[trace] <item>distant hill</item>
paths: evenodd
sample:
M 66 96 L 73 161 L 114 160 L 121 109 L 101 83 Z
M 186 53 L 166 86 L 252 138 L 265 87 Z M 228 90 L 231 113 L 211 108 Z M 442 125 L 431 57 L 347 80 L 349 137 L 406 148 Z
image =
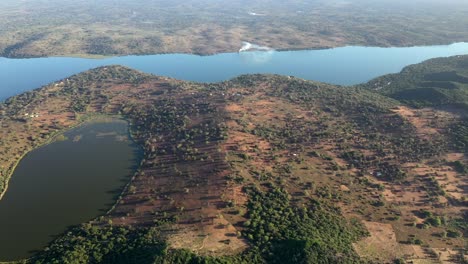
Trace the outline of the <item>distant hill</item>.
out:
M 51 136 L 98 114 L 118 115 L 130 121 L 132 138 L 144 149 L 145 154 L 136 175 L 123 192 L 111 212 L 70 230 L 26 262 L 35 263 L 402 263 L 415 260 L 461 262 L 467 231 L 467 187 L 466 125 L 463 121 L 467 109 L 442 109 L 431 106 L 465 103 L 461 96 L 452 95 L 453 90 L 463 95 L 466 74 L 462 68 L 468 64 L 468 57 L 455 57 L 431 61 L 407 68 L 400 74 L 381 77 L 361 87 L 343 87 L 276 75 L 244 75 L 223 83 L 207 84 L 187 82 L 144 74 L 121 66 L 102 67 L 82 73 L 27 93 L 13 97 L 0 105 L 0 161 L 3 191 L 13 166 L 24 153 L 45 143 Z M 439 101 L 431 101 L 423 108 L 412 108 L 427 99 L 421 91 L 429 88 L 446 96 Z M 42 113 L 40 118 L 24 118 L 24 111 Z M 402 91 L 414 90 L 415 97 L 402 96 Z M 419 87 L 428 82 L 437 87 Z
M 228 1 L 208 0 L 140 0 L 136 1 L 108 0 L 93 1 L 89 0 L 24 0 L 20 1 L 2 0 L 0 4 L 0 56 L 14 58 L 56 56 L 80 56 L 177 53 L 210 54 L 225 52 L 237 52 L 245 41 L 278 50 L 316 49 L 350 45 L 395 47 L 446 44 L 468 41 L 468 15 L 468 2 L 461 0 L 421 0 L 413 1 L 391 0 L 290 0 L 286 1 L 274 0 L 249 1 L 245 0 Z

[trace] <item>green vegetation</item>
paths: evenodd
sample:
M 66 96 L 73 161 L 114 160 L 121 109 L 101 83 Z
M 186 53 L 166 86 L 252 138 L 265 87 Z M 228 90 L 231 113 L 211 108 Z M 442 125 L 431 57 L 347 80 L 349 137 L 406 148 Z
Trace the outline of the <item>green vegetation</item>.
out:
M 349 223 L 341 217 L 338 211 L 319 202 L 315 201 L 310 205 L 299 208 L 292 203 L 287 192 L 280 188 L 274 187 L 264 193 L 254 187 L 250 187 L 248 191 L 251 197 L 249 205 L 249 220 L 243 224 L 247 227 L 245 233 L 254 246 L 254 250 L 258 250 L 266 259 L 267 263 L 360 263 L 359 259 L 352 247 L 352 243 L 367 234 L 358 222 Z
M 86 225 L 72 229 L 65 235 L 56 240 L 47 248 L 42 252 L 30 260 L 33 263 L 71 263 L 153 263 L 157 256 L 165 252 L 166 245 L 157 239 L 159 237 L 154 229 L 129 229 L 121 227 L 98 227 L 85 224 Z
M 387 75 L 377 78 L 362 86 L 366 88 L 391 97 L 415 107 L 429 107 L 434 106 L 439 107 L 443 106 L 460 107 L 468 107 L 468 73 L 466 61 L 466 56 L 456 56 L 448 58 L 438 58 L 427 61 L 423 63 L 406 67 L 400 73 Z
M 454 148 L 455 148 L 460 151 L 467 153 L 468 151 L 468 120 L 465 119 L 453 125 L 450 130 L 451 138 Z M 461 170 L 460 165 L 456 166 L 460 168 Z
M 464 164 L 460 161 L 456 161 L 450 164 L 455 168 L 455 169 L 457 172 L 462 173 L 468 173 L 468 169 L 467 165 Z

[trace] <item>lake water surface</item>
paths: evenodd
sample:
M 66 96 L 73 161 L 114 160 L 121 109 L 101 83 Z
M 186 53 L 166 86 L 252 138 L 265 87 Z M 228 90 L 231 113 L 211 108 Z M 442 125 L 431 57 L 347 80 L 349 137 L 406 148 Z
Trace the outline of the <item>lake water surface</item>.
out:
M 305 79 L 343 85 L 351 85 L 361 83 L 384 74 L 399 72 L 402 68 L 408 65 L 418 63 L 431 58 L 468 54 L 468 43 L 457 43 L 450 45 L 396 48 L 358 47 L 353 46 L 322 50 L 283 51 L 279 52 L 274 51 L 231 53 L 227 53 L 210 56 L 202 56 L 183 54 L 173 54 L 117 57 L 102 59 L 89 59 L 60 57 L 25 59 L 14 59 L 0 58 L 0 101 L 24 91 L 30 90 L 77 73 L 100 66 L 117 64 L 126 66 L 149 73 L 185 80 L 204 82 L 214 82 L 226 80 L 242 74 L 255 73 L 271 73 L 296 76 Z
M 58 235 L 65 231 L 68 226 L 86 222 L 102 214 L 111 207 L 124 185 L 128 182 L 141 156 L 140 149 L 129 139 L 127 123 L 121 120 L 115 120 L 110 122 L 95 122 L 87 123 L 66 133 L 67 140 L 55 142 L 35 150 L 28 154 L 20 163 L 10 181 L 9 189 L 0 203 L 0 261 L 21 259 L 30 256 L 32 250 L 41 250 Z
M 85 124 L 66 133 L 68 140 L 53 143 L 33 151 L 21 161 L 10 182 L 10 186 L 0 204 L 0 260 L 13 260 L 30 256 L 32 250 L 40 250 L 57 235 L 63 232 L 69 226 L 85 222 L 101 214 L 111 206 L 116 195 L 128 180 L 141 156 L 140 150 L 129 140 L 127 123 L 123 121 Z M 14 59 L 0 58 L 0 101 L 20 93 L 98 66 L 118 64 L 146 72 L 179 79 L 202 82 L 214 82 L 226 80 L 242 74 L 255 73 L 271 73 L 296 76 L 301 78 L 343 85 L 351 85 L 361 83 L 384 74 L 399 72 L 403 67 L 432 58 L 468 54 L 468 43 L 458 43 L 453 45 L 401 48 L 347 47 L 325 50 L 293 51 L 278 52 L 274 51 L 233 53 L 204 56 L 177 54 L 117 57 L 104 59 L 89 59 L 60 57 L 25 59 Z

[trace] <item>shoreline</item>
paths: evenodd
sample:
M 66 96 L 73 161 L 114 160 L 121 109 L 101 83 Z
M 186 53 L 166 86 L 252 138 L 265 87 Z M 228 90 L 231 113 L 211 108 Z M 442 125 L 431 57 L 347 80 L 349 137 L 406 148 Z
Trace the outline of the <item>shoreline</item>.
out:
M 110 54 L 80 53 L 60 54 L 30 55 L 26 54 L 17 56 L 10 56 L 0 53 L 0 58 L 11 59 L 17 59 L 19 60 L 24 59 L 57 58 L 72 58 L 93 59 L 97 60 L 122 57 L 135 56 L 167 55 L 181 54 L 182 55 L 191 55 L 203 57 L 213 56 L 222 54 L 239 53 L 238 49 L 234 50 L 228 49 L 222 49 L 212 52 L 187 52 L 175 50 L 164 52 L 142 53 L 122 53 Z M 422 47 L 441 46 L 445 46 L 463 43 L 468 43 L 468 39 L 464 41 L 427 43 L 421 44 L 395 45 L 373 45 L 361 43 L 350 43 L 325 46 L 298 47 L 280 48 L 271 47 L 273 51 L 281 52 L 296 51 L 306 51 L 327 50 L 339 48 L 352 47 L 379 48 L 411 48 Z
M 128 130 L 127 132 L 128 138 L 142 151 L 139 164 L 136 164 L 135 169 L 132 175 L 129 177 L 129 181 L 122 187 L 122 191 L 115 197 L 115 201 L 111 207 L 103 214 L 101 216 L 105 216 L 110 214 L 122 200 L 124 195 L 135 179 L 141 171 L 142 162 L 145 160 L 145 152 L 143 148 L 139 145 L 135 139 L 132 129 L 132 123 L 128 120 L 123 117 L 124 116 L 119 116 L 120 119 L 126 122 L 128 126 Z M 89 221 L 91 222 L 98 222 L 99 216 L 98 216 L 91 220 Z
M 4 190 L 0 193 L 0 203 L 1 201 L 8 190 L 9 186 L 9 184 L 16 169 L 20 163 L 24 158 L 27 155 L 31 152 L 42 147 L 46 146 L 55 142 L 57 137 L 71 130 L 80 126 L 87 122 L 91 121 L 95 119 L 97 120 L 101 117 L 109 117 L 105 115 L 97 115 L 95 116 L 87 116 L 82 119 L 79 120 L 77 124 L 73 125 L 72 126 L 56 132 L 48 139 L 43 143 L 39 144 L 39 145 L 28 150 L 23 153 L 14 164 L 12 168 L 8 170 L 6 174 Z M 123 119 L 120 117 L 119 115 L 120 119 Z
M 86 223 L 97 224 L 100 218 L 109 215 L 115 208 L 121 200 L 131 184 L 140 171 L 141 163 L 144 159 L 144 152 L 140 145 L 136 141 L 131 128 L 131 122 L 119 114 L 115 115 L 101 114 L 96 114 L 82 116 L 77 123 L 55 133 L 45 142 L 25 152 L 18 160 L 12 168 L 10 173 L 6 180 L 4 191 L 0 195 L 0 202 L 8 190 L 10 180 L 11 180 L 16 169 L 25 156 L 35 150 L 53 143 L 57 141 L 57 137 L 63 134 L 88 123 L 95 122 L 103 122 L 122 121 L 126 123 L 128 127 L 127 134 L 129 140 L 139 148 L 142 152 L 139 161 L 135 166 L 134 171 L 128 175 L 128 181 L 121 187 L 121 191 L 119 194 L 112 198 L 114 200 L 111 206 L 107 210 L 85 222 Z M 10 261 L 0 261 L 0 264 L 26 263 L 35 256 L 32 256 L 27 258 Z M 62 235 L 76 226 L 69 226 L 59 235 Z
M 32 147 L 32 148 L 28 150 L 22 155 L 20 157 L 11 169 L 7 172 L 5 182 L 5 186 L 4 190 L 0 193 L 0 202 L 8 190 L 9 186 L 9 184 L 15 171 L 19 164 L 24 158 L 27 155 L 31 152 L 35 150 L 48 145 L 54 142 L 55 142 L 56 138 L 66 132 L 77 127 L 85 122 L 86 121 L 83 121 L 71 127 L 64 129 L 66 130 L 61 130 L 52 135 L 50 139 L 46 140 L 45 142 L 41 144 L 36 147 Z

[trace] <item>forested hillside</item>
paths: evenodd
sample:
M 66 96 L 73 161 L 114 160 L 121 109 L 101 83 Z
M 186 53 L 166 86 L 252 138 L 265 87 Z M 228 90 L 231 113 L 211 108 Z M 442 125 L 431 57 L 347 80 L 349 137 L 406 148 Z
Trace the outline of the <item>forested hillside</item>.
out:
M 387 75 L 377 78 L 362 86 L 367 88 L 396 99 L 415 107 L 433 106 L 436 107 L 444 106 L 461 107 L 468 107 L 468 56 L 456 56 L 448 58 L 436 58 L 417 65 L 412 65 L 405 68 L 400 73 Z

